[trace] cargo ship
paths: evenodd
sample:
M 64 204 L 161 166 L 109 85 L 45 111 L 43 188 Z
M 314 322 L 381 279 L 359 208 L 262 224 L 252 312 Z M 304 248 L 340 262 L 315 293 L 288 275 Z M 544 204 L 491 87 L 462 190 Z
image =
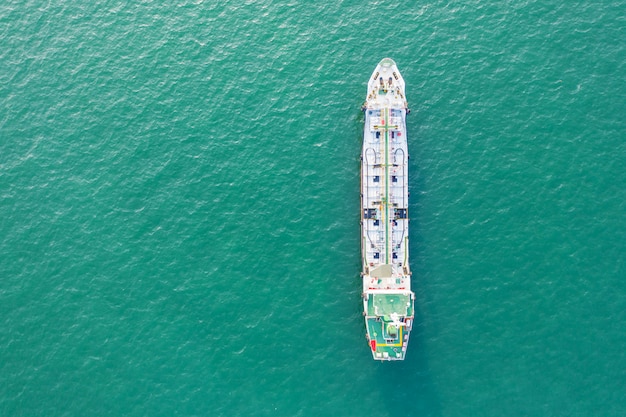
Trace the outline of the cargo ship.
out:
M 363 107 L 364 115 L 364 133 L 361 160 L 361 238 L 363 302 L 367 341 L 374 360 L 401 360 L 405 358 L 411 330 L 414 320 L 414 294 L 411 290 L 411 272 L 409 266 L 409 216 L 408 163 L 409 159 L 406 122 L 406 117 L 409 111 L 405 93 L 405 83 L 393 59 L 385 58 L 377 66 L 369 80 L 367 88 L 367 99 Z

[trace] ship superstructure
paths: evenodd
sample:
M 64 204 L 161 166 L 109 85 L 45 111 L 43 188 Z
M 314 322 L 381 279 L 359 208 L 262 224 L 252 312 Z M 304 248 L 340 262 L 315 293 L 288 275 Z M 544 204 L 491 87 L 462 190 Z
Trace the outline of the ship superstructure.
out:
M 405 119 L 408 111 L 404 81 L 394 61 L 386 57 L 377 66 L 369 80 L 367 98 L 363 108 L 365 115 L 363 146 L 361 158 L 361 205 L 363 304 L 368 344 L 375 360 L 404 360 L 414 317 L 414 294 L 411 290 L 411 273 L 409 267 L 409 233 L 408 148 Z

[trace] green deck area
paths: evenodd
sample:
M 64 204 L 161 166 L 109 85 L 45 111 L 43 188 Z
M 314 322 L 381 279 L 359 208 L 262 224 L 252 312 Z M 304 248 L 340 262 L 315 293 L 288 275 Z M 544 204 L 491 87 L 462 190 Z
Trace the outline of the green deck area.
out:
M 391 321 L 390 315 L 395 314 L 401 317 L 409 317 L 413 315 L 413 308 L 410 296 L 410 294 L 371 294 L 368 300 L 368 307 L 367 316 L 383 316 L 386 321 Z
M 366 323 L 370 346 L 375 357 L 379 359 L 403 359 L 406 351 L 406 346 L 408 342 L 408 329 L 398 323 L 403 322 L 407 318 L 412 318 L 413 314 L 413 305 L 410 294 L 406 293 L 383 293 L 381 294 L 370 294 L 367 305 L 367 312 Z
M 397 327 L 379 318 L 367 318 L 367 328 L 370 341 L 370 348 L 372 340 L 376 342 L 375 347 L 373 350 L 374 354 L 380 354 L 379 358 L 383 358 L 400 359 L 404 356 L 406 348 L 403 348 L 403 344 L 407 342 L 404 339 L 406 332 L 401 325 Z

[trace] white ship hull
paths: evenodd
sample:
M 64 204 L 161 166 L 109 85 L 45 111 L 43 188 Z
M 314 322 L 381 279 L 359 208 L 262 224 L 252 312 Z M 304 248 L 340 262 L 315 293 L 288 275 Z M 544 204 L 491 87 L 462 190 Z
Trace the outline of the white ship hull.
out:
M 406 125 L 407 105 L 404 81 L 394 61 L 387 58 L 379 63 L 369 80 L 367 101 L 363 107 L 365 118 L 361 168 L 361 205 L 363 301 L 368 342 L 374 358 L 380 360 L 402 360 L 405 356 L 414 314 L 414 295 L 411 289 L 411 273 L 409 267 L 409 235 L 408 146 Z

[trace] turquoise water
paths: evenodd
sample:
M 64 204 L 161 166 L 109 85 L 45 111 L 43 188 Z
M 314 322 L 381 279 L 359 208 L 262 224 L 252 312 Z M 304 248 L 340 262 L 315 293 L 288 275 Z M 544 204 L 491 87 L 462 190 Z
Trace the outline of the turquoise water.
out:
M 219 2 L 31 1 L 0 4 L 0 415 L 6 416 L 622 416 L 626 415 L 626 116 L 626 4 L 622 1 L 447 1 Z M 374 363 L 366 344 L 360 303 L 359 206 L 359 157 L 366 83 L 377 62 L 391 56 L 404 75 L 411 112 L 408 121 L 411 161 L 411 254 L 417 315 L 406 362 Z

